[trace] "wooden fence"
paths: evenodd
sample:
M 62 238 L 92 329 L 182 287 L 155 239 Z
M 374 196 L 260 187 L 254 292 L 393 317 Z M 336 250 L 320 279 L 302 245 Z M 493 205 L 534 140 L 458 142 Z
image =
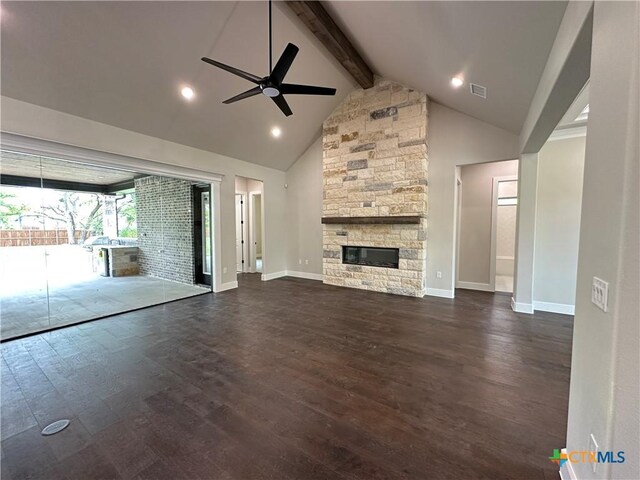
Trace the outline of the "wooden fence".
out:
M 27 246 L 36 246 L 55 245 L 68 244 L 68 235 L 66 230 L 39 230 L 35 229 L 7 230 L 0 229 L 0 247 Z M 76 243 L 80 243 L 82 236 L 82 231 L 76 231 L 75 234 Z

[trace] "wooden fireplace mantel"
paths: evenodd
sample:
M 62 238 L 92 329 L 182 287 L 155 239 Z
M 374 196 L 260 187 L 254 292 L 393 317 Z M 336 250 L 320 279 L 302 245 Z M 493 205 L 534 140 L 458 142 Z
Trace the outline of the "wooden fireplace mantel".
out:
M 322 217 L 322 224 L 397 224 L 420 224 L 422 216 L 367 216 L 357 217 L 351 216 L 353 217 Z

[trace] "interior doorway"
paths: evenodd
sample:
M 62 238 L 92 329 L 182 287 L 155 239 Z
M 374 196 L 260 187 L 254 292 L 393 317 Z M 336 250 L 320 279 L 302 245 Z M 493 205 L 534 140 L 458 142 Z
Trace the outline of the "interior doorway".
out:
M 456 242 L 455 250 L 456 288 L 460 288 L 492 292 L 503 292 L 512 290 L 514 257 L 515 243 L 515 219 L 518 171 L 518 160 L 502 161 L 464 165 L 456 168 L 456 208 L 454 215 Z M 496 280 L 504 280 L 508 285 L 496 285 Z M 513 207 L 503 206 L 497 207 L 499 203 L 511 203 Z M 504 236 L 500 241 L 500 248 L 498 248 L 498 233 Z M 507 216 L 511 212 L 514 222 L 509 222 Z
M 212 248 L 211 187 L 208 185 L 204 186 L 196 185 L 193 188 L 194 242 L 194 255 L 195 279 L 197 284 L 212 286 Z
M 250 230 L 251 235 L 250 244 L 250 257 L 252 260 L 253 271 L 260 273 L 263 271 L 262 264 L 262 254 L 263 250 L 262 245 L 262 193 L 250 193 L 251 201 L 250 205 L 252 214 L 252 224 Z
M 264 213 L 263 190 L 263 181 L 242 177 L 236 177 L 235 182 L 236 250 L 236 269 L 238 273 L 262 273 L 264 260 L 263 235 L 263 217 Z
M 245 222 L 244 220 L 246 216 L 244 211 L 245 209 L 245 205 L 244 194 L 240 194 L 236 193 L 235 198 L 235 207 L 236 219 L 235 223 L 236 229 L 236 271 L 242 274 L 245 270 L 244 266 L 245 262 Z

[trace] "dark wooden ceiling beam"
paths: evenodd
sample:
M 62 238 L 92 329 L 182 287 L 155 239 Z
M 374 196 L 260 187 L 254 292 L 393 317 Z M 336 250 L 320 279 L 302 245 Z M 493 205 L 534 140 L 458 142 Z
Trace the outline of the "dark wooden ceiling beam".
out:
M 371 88 L 374 83 L 373 73 L 367 64 L 328 13 L 319 1 L 286 1 L 289 7 L 353 77 L 363 89 Z

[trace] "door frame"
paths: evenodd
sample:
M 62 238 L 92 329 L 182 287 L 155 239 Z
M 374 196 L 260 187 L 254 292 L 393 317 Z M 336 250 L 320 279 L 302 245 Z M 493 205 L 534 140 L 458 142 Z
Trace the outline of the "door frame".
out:
M 192 187 L 192 198 L 193 204 L 192 211 L 193 219 L 194 273 L 195 284 L 206 285 L 213 288 L 214 276 L 215 275 L 213 266 L 214 262 L 215 251 L 213 243 L 213 232 L 214 228 L 213 221 L 213 204 L 212 200 L 213 194 L 211 185 L 207 184 L 194 184 Z M 204 239 L 204 229 L 202 224 L 202 193 L 209 193 L 210 236 L 211 252 L 211 264 L 209 267 L 210 273 L 206 275 L 203 271 L 204 253 L 203 255 Z
M 490 285 L 491 291 L 495 292 L 496 261 L 497 243 L 497 224 L 499 185 L 500 182 L 514 181 L 518 182 L 518 175 L 509 175 L 507 176 L 501 176 L 493 177 L 492 204 L 491 227 L 491 251 L 490 274 Z M 516 205 L 516 213 L 519 208 L 519 204 Z
M 214 250 L 212 270 L 214 274 L 212 281 L 213 292 L 223 291 L 233 287 L 223 283 L 222 249 L 221 234 L 222 230 L 221 219 L 221 184 L 225 178 L 224 174 L 215 173 L 211 171 L 182 166 L 120 154 L 116 154 L 84 147 L 66 144 L 5 132 L 0 132 L 0 142 L 4 148 L 9 150 L 13 149 L 28 154 L 56 158 L 85 165 L 92 165 L 152 175 L 163 176 L 187 180 L 192 182 L 205 183 L 211 185 L 212 218 L 213 222 L 212 235 L 212 246 Z
M 242 258 L 240 259 L 241 271 L 237 270 L 238 261 L 237 254 L 237 247 L 236 250 L 236 273 L 245 273 L 250 271 L 248 248 L 249 244 L 248 237 L 248 217 L 247 193 L 235 193 L 235 198 L 240 197 L 241 201 L 241 215 L 240 219 L 241 223 L 241 233 L 242 237 L 241 242 L 241 246 Z M 237 243 L 237 224 L 235 225 L 236 239 Z M 234 208 L 237 209 L 237 205 L 234 201 Z M 235 216 L 237 222 L 237 212 L 235 212 Z
M 251 273 L 262 273 L 257 271 L 257 259 L 256 242 L 259 234 L 262 241 L 263 247 L 263 251 L 261 257 L 263 262 L 263 266 L 262 270 L 264 270 L 264 245 L 262 227 L 258 233 L 256 226 L 257 211 L 255 201 L 257 196 L 261 197 L 260 211 L 261 225 L 264 225 L 263 212 L 263 192 L 253 191 L 255 192 L 249 192 L 249 216 L 250 220 L 249 239 L 249 248 L 250 270 Z
M 462 190 L 461 167 L 456 165 L 455 177 L 454 196 L 454 253 L 453 270 L 452 274 L 453 278 L 453 294 L 455 298 L 455 289 L 458 288 L 459 274 L 460 242 L 461 215 L 462 199 Z

